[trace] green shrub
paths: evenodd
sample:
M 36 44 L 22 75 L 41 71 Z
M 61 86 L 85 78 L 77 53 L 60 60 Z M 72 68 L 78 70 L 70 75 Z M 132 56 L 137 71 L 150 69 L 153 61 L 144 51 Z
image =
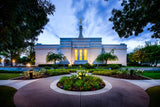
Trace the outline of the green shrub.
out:
M 0 70 L 0 73 L 22 73 L 24 71 L 10 71 L 4 70 Z
M 124 74 L 129 74 L 130 71 L 127 69 L 118 69 L 117 72 L 117 74 L 121 74 L 119 75 Z
M 108 76 L 116 74 L 116 71 L 114 70 L 107 70 L 105 71 L 95 71 L 91 74 L 98 75 L 103 75 Z
M 80 79 L 78 75 L 73 75 L 69 77 L 65 76 L 62 77 L 57 84 L 57 86 L 66 90 L 74 90 L 83 91 L 96 90 L 104 87 L 105 85 L 105 84 L 101 78 L 90 75 L 88 76 L 85 75 L 82 79 L 82 76 Z M 78 74 L 81 73 L 80 71 Z
M 48 66 L 43 67 L 46 69 L 50 69 L 50 67 Z
M 117 64 L 110 64 L 106 66 L 109 68 L 114 69 L 119 69 L 121 67 Z
M 72 73 L 76 72 L 77 69 L 68 69 L 68 71 Z
M 94 67 L 95 66 L 88 63 L 85 64 L 81 66 L 84 67 L 86 69 L 93 69 Z
M 78 87 L 84 86 L 83 85 L 83 80 L 77 80 L 73 85 L 73 86 Z
M 68 76 L 63 76 L 59 81 L 60 83 L 64 83 L 67 78 L 68 80 Z
M 100 86 L 99 85 L 97 82 L 92 82 L 91 84 L 93 88 L 93 90 L 95 90 L 99 89 Z
M 55 69 L 59 68 L 58 67 L 58 64 L 54 64 L 51 66 Z
M 47 75 L 51 75 L 51 76 L 64 74 L 68 74 L 71 73 L 67 70 L 63 69 L 48 69 L 46 72 Z

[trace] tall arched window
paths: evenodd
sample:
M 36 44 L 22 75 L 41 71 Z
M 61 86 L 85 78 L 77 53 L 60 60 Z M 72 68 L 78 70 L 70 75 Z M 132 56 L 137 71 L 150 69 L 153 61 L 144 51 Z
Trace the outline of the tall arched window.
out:
M 79 50 L 75 49 L 75 60 L 78 60 L 78 51 Z
M 79 49 L 79 60 L 82 60 L 82 49 Z
M 87 49 L 84 49 L 84 60 L 87 60 Z

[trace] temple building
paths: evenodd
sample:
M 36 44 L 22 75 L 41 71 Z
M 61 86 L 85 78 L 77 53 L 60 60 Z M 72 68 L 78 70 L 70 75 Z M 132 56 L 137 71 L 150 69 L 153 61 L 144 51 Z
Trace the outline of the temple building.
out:
M 83 30 L 81 21 L 80 23 L 79 30 L 79 37 L 77 38 L 60 38 L 60 44 L 58 45 L 52 44 L 54 45 L 37 44 L 35 47 L 36 62 L 36 66 L 38 66 L 40 64 L 53 64 L 53 62 L 46 62 L 46 57 L 48 53 L 48 52 L 59 53 L 64 54 L 62 55 L 66 56 L 66 60 L 57 63 L 64 64 L 71 64 L 69 65 L 78 64 L 83 64 L 87 63 L 94 64 L 100 64 L 104 62 L 97 62 L 96 60 L 97 56 L 101 54 L 103 52 L 112 52 L 110 51 L 114 50 L 114 56 L 115 54 L 118 58 L 118 60 L 114 61 L 108 61 L 108 64 L 121 64 L 125 66 L 127 65 L 127 45 L 123 43 L 119 44 L 102 44 L 102 38 L 87 38 L 83 37 L 82 30 Z

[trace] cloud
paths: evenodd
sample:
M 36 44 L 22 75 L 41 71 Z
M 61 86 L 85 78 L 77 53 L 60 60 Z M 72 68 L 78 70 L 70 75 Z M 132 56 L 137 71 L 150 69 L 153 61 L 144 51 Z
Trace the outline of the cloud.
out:
M 56 9 L 54 16 L 47 16 L 50 20 L 48 24 L 46 26 L 43 33 L 41 34 L 40 34 L 38 42 L 45 44 L 58 44 L 59 42 L 59 38 L 64 37 L 68 38 L 69 37 L 78 37 L 79 33 L 79 20 L 81 17 L 83 24 L 83 36 L 86 37 L 102 37 L 102 43 L 105 44 L 115 44 L 126 43 L 128 47 L 128 52 L 134 51 L 132 50 L 139 45 L 144 45 L 145 41 L 151 41 L 153 42 L 157 39 L 151 39 L 151 32 L 147 32 L 146 30 L 142 33 L 136 37 L 134 36 L 127 38 L 128 39 L 123 38 L 119 38 L 118 34 L 113 30 L 112 29 L 113 23 L 108 20 L 111 16 L 111 13 L 113 8 L 120 9 L 122 8 L 120 4 L 121 4 L 121 0 L 110 0 L 107 2 L 103 0 L 59 0 L 51 0 L 51 2 L 55 5 Z

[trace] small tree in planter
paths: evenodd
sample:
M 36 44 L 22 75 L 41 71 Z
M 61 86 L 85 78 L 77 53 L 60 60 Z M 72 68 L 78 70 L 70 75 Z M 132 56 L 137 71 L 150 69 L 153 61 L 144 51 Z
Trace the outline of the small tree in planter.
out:
M 65 55 L 64 57 L 63 54 L 56 54 L 52 52 L 49 52 L 46 57 L 46 61 L 49 62 L 53 61 L 55 65 L 56 63 L 56 61 L 61 61 L 66 59 Z
M 112 53 L 104 53 L 100 54 L 98 57 L 97 55 L 96 61 L 99 61 L 106 62 L 107 65 L 107 61 L 110 60 L 118 60 L 118 57 L 115 55 L 110 54 Z

